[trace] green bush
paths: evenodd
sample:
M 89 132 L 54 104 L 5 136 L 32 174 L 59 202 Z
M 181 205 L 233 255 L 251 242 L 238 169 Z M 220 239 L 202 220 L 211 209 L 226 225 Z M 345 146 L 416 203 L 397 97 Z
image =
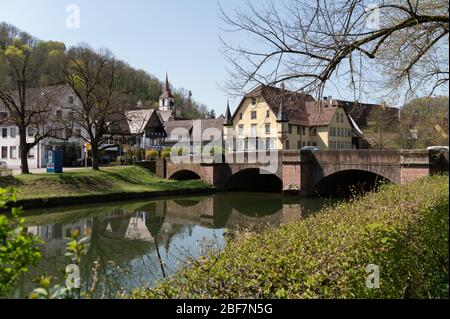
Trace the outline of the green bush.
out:
M 157 156 L 158 158 L 158 152 L 155 150 L 146 150 L 145 155 L 146 159 L 148 160 L 152 160 L 156 159 Z
M 195 261 L 191 260 L 178 273 L 149 289 L 144 288 L 133 291 L 130 297 L 137 298 L 448 298 L 449 261 L 448 254 L 449 209 L 448 177 L 439 176 L 425 178 L 407 185 L 385 185 L 379 192 L 369 194 L 362 198 L 351 200 L 326 209 L 312 216 L 286 224 L 277 229 L 270 229 L 260 234 L 244 233 L 228 243 L 222 252 L 211 252 Z M 369 274 L 365 268 L 371 264 L 379 265 L 380 274 L 380 288 L 370 288 L 365 285 Z
M 170 150 L 163 150 L 161 153 L 161 157 L 166 158 L 170 157 L 171 153 Z
M 24 220 L 20 216 L 22 213 L 18 207 L 11 210 L 11 217 L 9 218 L 1 213 L 0 218 L 0 296 L 7 294 L 13 289 L 16 282 L 22 273 L 28 272 L 28 267 L 36 264 L 41 257 L 38 245 L 40 241 L 36 236 L 28 236 L 24 224 Z M 6 202 L 15 201 L 15 196 L 14 192 L 10 190 L 0 189 L 0 208 L 5 208 Z

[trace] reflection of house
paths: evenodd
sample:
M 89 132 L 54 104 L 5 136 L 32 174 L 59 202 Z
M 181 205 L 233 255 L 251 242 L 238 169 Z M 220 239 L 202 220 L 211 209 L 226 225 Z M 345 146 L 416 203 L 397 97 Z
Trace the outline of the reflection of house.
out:
M 149 230 L 146 225 L 146 220 L 147 214 L 144 212 L 136 212 L 134 217 L 131 217 L 124 237 L 126 239 L 133 240 L 150 241 L 154 240 Z
M 61 223 L 38 226 L 28 226 L 27 233 L 38 237 L 46 243 L 42 245 L 43 254 L 47 257 L 57 257 L 64 256 L 67 241 L 73 231 L 77 231 L 82 237 L 91 235 L 92 229 L 92 218 L 85 218 L 73 223 L 61 225 Z

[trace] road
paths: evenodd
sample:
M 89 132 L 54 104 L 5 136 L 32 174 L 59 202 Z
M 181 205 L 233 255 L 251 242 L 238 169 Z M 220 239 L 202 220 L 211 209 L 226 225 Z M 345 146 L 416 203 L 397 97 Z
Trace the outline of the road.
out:
M 46 168 L 40 168 L 38 169 L 30 169 L 30 173 L 35 174 L 41 174 L 46 173 Z M 84 167 L 64 167 L 63 170 L 63 172 L 74 171 L 82 169 L 84 169 Z M 14 169 L 13 170 L 13 175 L 20 175 L 21 173 L 20 169 L 16 168 Z

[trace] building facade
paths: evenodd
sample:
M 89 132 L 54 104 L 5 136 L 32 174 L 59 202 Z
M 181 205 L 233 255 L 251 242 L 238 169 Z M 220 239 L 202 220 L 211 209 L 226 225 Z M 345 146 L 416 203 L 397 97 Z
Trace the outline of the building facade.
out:
M 28 164 L 30 169 L 38 168 L 42 168 L 46 166 L 46 157 L 47 151 L 59 149 L 66 145 L 70 145 L 74 146 L 76 160 L 83 162 L 85 154 L 81 151 L 84 144 L 82 137 L 84 130 L 77 124 L 72 124 L 70 132 L 67 129 L 65 124 L 71 116 L 69 110 L 79 105 L 79 101 L 70 87 L 65 85 L 47 87 L 32 89 L 28 89 L 28 100 L 34 102 L 41 96 L 51 96 L 47 103 L 51 103 L 48 111 L 45 112 L 45 119 L 36 121 L 27 128 L 26 133 L 27 142 L 31 143 L 34 142 L 36 136 L 42 135 L 51 128 L 54 132 L 53 137 L 49 137 L 42 140 L 29 150 L 28 157 Z M 21 165 L 19 130 L 10 116 L 8 109 L 0 102 L 0 160 L 5 161 L 10 169 L 19 169 Z
M 224 138 L 228 146 L 228 151 L 250 151 L 258 149 L 274 149 L 281 150 L 300 149 L 306 146 L 316 146 L 321 149 L 351 149 L 356 147 L 352 142 L 352 138 L 357 132 L 358 128 L 339 101 L 330 99 L 325 99 L 321 101 L 315 101 L 313 97 L 307 94 L 288 91 L 283 87 L 279 88 L 268 86 L 261 86 L 243 97 L 235 112 L 231 114 L 228 105 L 224 125 Z

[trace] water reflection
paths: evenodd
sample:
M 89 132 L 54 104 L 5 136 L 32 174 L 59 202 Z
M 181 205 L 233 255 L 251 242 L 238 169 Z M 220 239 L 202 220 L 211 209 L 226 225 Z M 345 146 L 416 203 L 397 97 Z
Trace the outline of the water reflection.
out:
M 38 266 L 29 273 L 23 276 L 13 297 L 24 297 L 33 289 L 32 278 L 43 273 L 58 277 L 57 283 L 63 283 L 62 271 L 67 262 L 64 255 L 67 238 L 73 230 L 78 230 L 82 236 L 89 236 L 91 241 L 87 256 L 83 260 L 81 267 L 83 289 L 91 291 L 94 298 L 103 298 L 114 297 L 118 292 L 127 291 L 135 287 L 152 285 L 158 280 L 173 273 L 187 257 L 198 257 L 201 246 L 208 243 L 220 248 L 226 243 L 226 239 L 242 228 L 259 231 L 268 225 L 278 226 L 284 222 L 316 211 L 329 201 L 316 198 L 305 199 L 293 198 L 284 198 L 278 194 L 229 192 L 209 196 L 174 198 L 161 200 L 125 202 L 75 207 L 33 212 L 26 219 L 29 233 L 40 237 L 44 242 L 41 247 L 44 257 Z

